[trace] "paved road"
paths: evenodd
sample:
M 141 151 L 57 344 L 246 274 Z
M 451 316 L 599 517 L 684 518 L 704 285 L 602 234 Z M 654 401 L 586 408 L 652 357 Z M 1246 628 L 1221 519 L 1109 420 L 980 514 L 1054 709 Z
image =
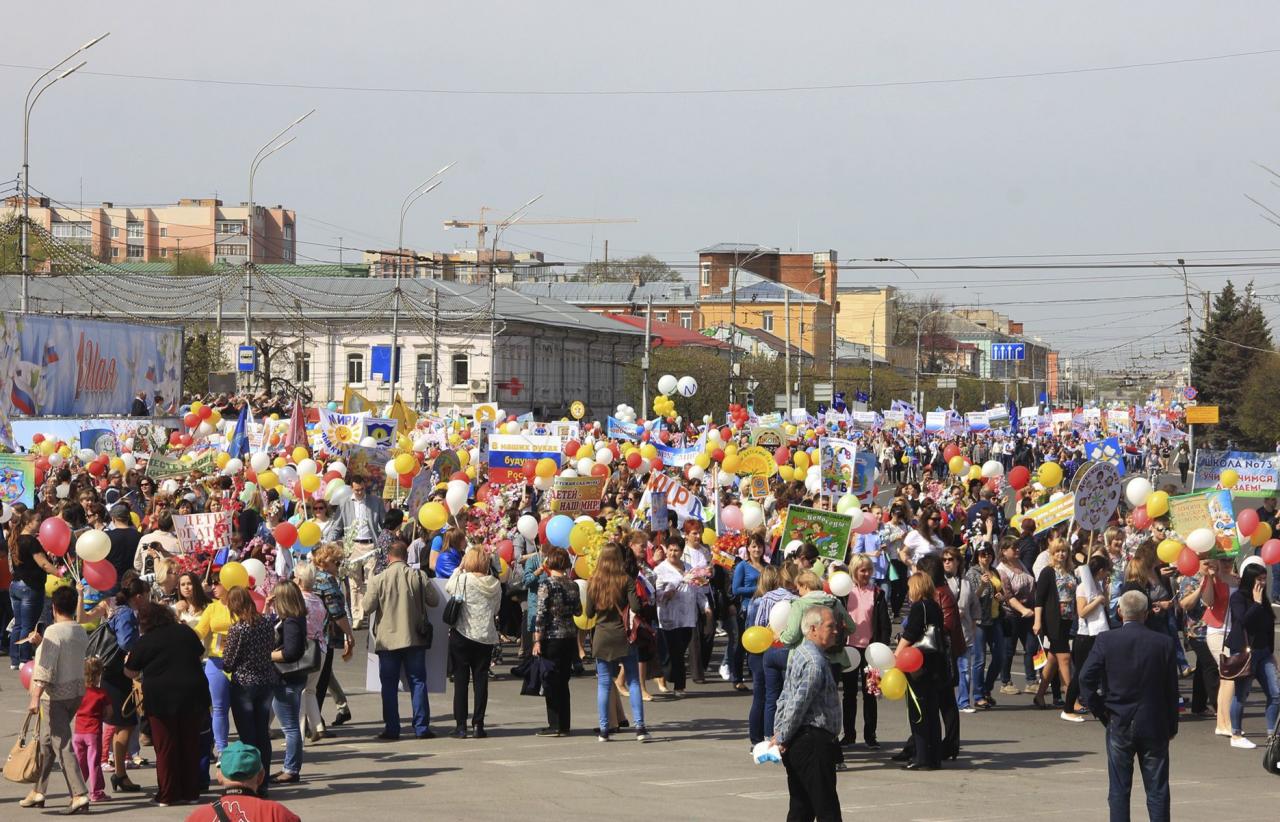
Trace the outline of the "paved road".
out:
M 487 739 L 378 742 L 371 737 L 380 730 L 377 695 L 361 693 L 353 697 L 354 722 L 336 730 L 337 737 L 306 749 L 303 783 L 276 791 L 275 796 L 308 820 L 351 820 L 366 814 L 427 814 L 438 819 L 562 820 L 567 814 L 606 814 L 609 819 L 773 820 L 785 817 L 787 797 L 782 767 L 750 763 L 744 722 L 751 696 L 735 694 L 725 682 L 690 687 L 691 695 L 682 700 L 655 700 L 645 706 L 654 741 L 643 746 L 625 732 L 606 744 L 594 737 L 594 681 L 577 677 L 572 684 L 574 726 L 585 730 L 565 740 L 532 736 L 546 722 L 542 699 L 520 696 L 515 681 L 503 676 L 492 682 Z M 998 709 L 962 717 L 963 753 L 941 773 L 905 773 L 888 760 L 908 730 L 903 703 L 881 703 L 880 752 L 853 749 L 839 782 L 846 819 L 942 821 L 1044 818 L 1104 820 L 1107 783 L 1103 733 L 1096 721 L 1081 725 L 1059 721 L 1055 712 L 1034 710 L 1029 696 L 1003 697 Z M 1280 779 L 1261 770 L 1261 751 L 1235 751 L 1212 733 L 1212 722 L 1187 720 L 1173 746 L 1174 819 L 1211 818 L 1216 822 L 1272 818 L 1280 792 Z M 0 750 L 9 750 L 26 697 L 6 665 L 0 669 Z M 94 813 L 128 818 L 181 819 L 182 809 L 151 809 L 143 799 L 126 798 L 94 806 Z M 0 782 L 0 819 L 35 818 L 36 812 L 19 812 L 15 803 L 26 787 Z M 435 730 L 452 728 L 450 694 L 432 697 Z M 1261 743 L 1260 698 L 1255 693 L 1245 727 Z M 154 773 L 145 768 L 132 774 L 145 788 L 154 787 Z M 354 684 L 362 680 L 353 663 L 339 672 L 342 680 Z M 61 806 L 59 776 L 54 776 L 53 795 Z M 1140 799 L 1134 802 L 1135 818 L 1145 818 Z

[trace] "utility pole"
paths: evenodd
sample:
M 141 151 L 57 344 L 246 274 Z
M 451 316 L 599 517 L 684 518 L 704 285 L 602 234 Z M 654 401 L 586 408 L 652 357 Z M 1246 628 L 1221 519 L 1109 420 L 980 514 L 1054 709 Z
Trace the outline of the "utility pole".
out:
M 1178 257 L 1177 261 L 1180 267 L 1184 284 L 1184 291 L 1186 314 L 1187 366 L 1187 385 L 1191 386 L 1193 349 L 1192 334 L 1192 314 L 1188 276 L 1184 259 Z M 1188 449 L 1194 463 L 1195 450 L 1194 427 L 1189 421 L 1187 426 L 1188 434 Z M 1208 312 L 1205 316 L 1207 324 Z
M 874 310 L 871 321 L 868 351 L 869 351 L 869 373 L 868 402 L 869 408 L 874 408 L 874 381 L 875 359 L 874 349 L 875 341 L 875 333 Z
M 790 289 L 784 289 L 784 307 L 786 340 L 784 353 L 785 357 L 785 364 L 784 375 L 786 386 L 786 409 L 787 419 L 790 419 L 792 391 L 791 378 L 791 334 Z
M 432 330 L 432 368 L 430 388 L 426 410 L 434 410 L 438 405 L 438 386 L 439 364 L 438 360 L 439 348 L 439 285 L 433 282 L 433 307 Z
M 652 312 L 652 295 L 647 300 L 645 329 L 644 352 L 642 360 L 642 404 L 641 413 L 646 415 L 649 404 L 648 395 L 648 383 L 650 366 L 651 350 Z
M 490 297 L 490 362 L 487 399 L 489 403 L 496 403 L 497 350 L 497 293 L 495 261 L 496 257 L 496 247 L 503 231 L 511 225 L 519 221 L 524 211 L 544 195 L 540 194 L 527 201 L 503 221 L 495 226 L 489 263 Z M 477 272 L 479 268 L 479 256 L 483 249 L 477 248 Z M 482 221 L 480 231 L 484 232 L 485 226 Z
M 437 179 L 455 163 L 449 163 L 416 187 L 404 198 L 400 212 L 396 254 L 397 256 L 393 306 L 392 329 L 392 339 L 390 357 L 389 403 L 394 401 L 400 370 L 399 341 L 399 321 L 402 293 L 402 278 L 404 263 L 403 230 L 406 213 L 413 204 L 440 185 L 441 181 Z M 416 253 L 411 255 L 412 272 L 416 277 Z
M 610 281 L 609 261 L 608 240 L 605 238 L 603 246 L 603 281 Z

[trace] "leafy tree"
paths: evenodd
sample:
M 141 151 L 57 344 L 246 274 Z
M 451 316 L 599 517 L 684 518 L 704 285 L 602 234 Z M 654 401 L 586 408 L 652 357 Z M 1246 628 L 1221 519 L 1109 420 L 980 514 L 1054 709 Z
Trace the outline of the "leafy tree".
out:
M 575 278 L 581 281 L 594 282 L 637 282 L 641 284 L 656 281 L 679 281 L 683 279 L 680 274 L 666 263 L 651 255 L 646 254 L 621 260 L 601 261 L 590 262 L 583 266 Z
M 176 255 L 174 259 L 174 274 L 187 276 L 212 273 L 213 265 L 205 256 L 194 253 Z
M 19 215 L 0 224 L 0 272 L 21 272 L 21 219 Z M 29 264 L 32 271 L 41 270 L 43 264 L 49 260 L 52 255 L 49 245 L 42 233 L 33 229 L 28 234 L 29 250 Z
M 1261 450 L 1269 450 L 1276 442 L 1280 442 L 1280 403 L 1276 402 L 1275 386 L 1280 383 L 1280 357 L 1272 353 L 1262 354 L 1243 387 L 1243 398 L 1236 418 L 1248 444 Z
M 209 376 L 212 372 L 226 371 L 230 366 L 224 350 L 216 333 L 200 332 L 187 336 L 184 348 L 184 371 L 183 392 L 187 395 L 203 394 L 208 390 Z

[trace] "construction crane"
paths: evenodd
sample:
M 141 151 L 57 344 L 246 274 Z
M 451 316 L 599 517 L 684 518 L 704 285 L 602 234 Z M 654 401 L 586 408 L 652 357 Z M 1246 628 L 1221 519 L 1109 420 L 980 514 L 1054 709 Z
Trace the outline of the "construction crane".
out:
M 485 249 L 485 239 L 489 226 L 501 227 L 508 221 L 501 219 L 489 219 L 486 214 L 497 210 L 489 207 L 481 207 L 479 219 L 451 219 L 444 222 L 445 229 L 475 227 L 477 231 L 477 250 Z M 528 219 L 521 217 L 517 221 L 523 225 L 555 225 L 637 223 L 637 218 L 556 218 Z

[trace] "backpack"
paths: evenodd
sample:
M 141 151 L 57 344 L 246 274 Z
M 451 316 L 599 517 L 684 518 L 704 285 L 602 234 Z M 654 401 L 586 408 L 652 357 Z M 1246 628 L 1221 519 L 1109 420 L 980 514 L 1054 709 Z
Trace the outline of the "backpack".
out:
M 86 652 L 86 657 L 97 657 L 102 662 L 104 673 L 123 673 L 124 653 L 118 644 L 113 627 L 105 619 L 90 635 Z

